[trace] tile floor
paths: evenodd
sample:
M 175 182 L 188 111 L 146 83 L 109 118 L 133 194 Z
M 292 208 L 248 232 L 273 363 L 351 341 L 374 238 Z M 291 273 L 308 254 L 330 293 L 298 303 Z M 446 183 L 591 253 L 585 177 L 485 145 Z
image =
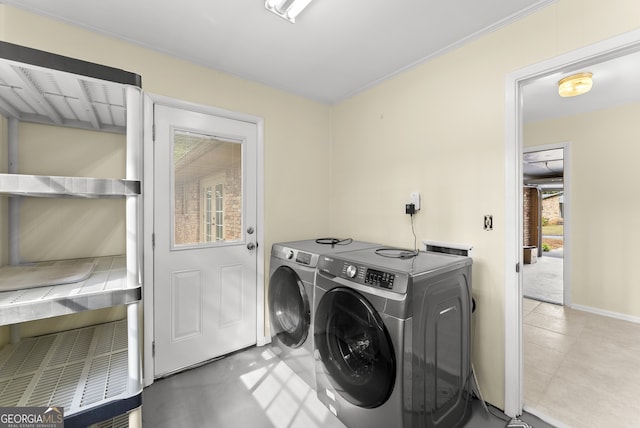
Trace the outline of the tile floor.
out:
M 525 408 L 547 415 L 572 427 L 618 427 L 640 427 L 640 325 L 633 323 L 524 298 L 523 307 L 524 367 L 524 398 Z

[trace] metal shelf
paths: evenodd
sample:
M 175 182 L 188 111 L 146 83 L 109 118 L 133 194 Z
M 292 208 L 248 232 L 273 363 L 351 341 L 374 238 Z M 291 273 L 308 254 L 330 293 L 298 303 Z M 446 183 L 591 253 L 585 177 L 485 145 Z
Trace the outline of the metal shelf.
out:
M 0 41 L 0 55 L 3 59 L 0 63 L 0 114 L 22 121 L 126 134 L 127 120 L 127 98 L 125 85 L 141 86 L 141 77 L 125 71 L 73 59 Z
M 104 179 L 81 177 L 47 176 L 3 173 L 0 176 L 0 194 L 11 196 L 54 197 L 99 198 L 114 198 L 140 195 L 140 181 L 121 179 Z
M 44 262 L 34 264 L 42 266 L 61 264 L 94 262 L 95 266 L 91 274 L 86 280 L 74 283 L 23 289 L 21 290 L 0 292 L 0 325 L 12 324 L 55 316 L 71 314 L 87 310 L 92 310 L 132 303 L 141 300 L 141 289 L 139 285 L 133 288 L 128 285 L 126 263 L 126 256 L 109 256 L 105 257 Z
M 65 426 L 70 422 L 78 422 L 80 418 L 90 415 L 103 407 L 129 407 L 125 410 L 118 409 L 119 414 L 140 406 L 141 391 L 136 388 L 137 383 L 129 378 L 128 369 L 128 329 L 126 320 L 114 322 L 37 337 L 24 339 L 17 344 L 5 346 L 0 352 L 0 407 L 31 406 L 64 406 Z
M 142 393 L 139 350 L 141 283 L 139 266 L 142 256 L 138 238 L 142 167 L 142 101 L 140 76 L 121 70 L 0 41 L 0 115 L 7 118 L 7 145 L 8 167 L 0 176 L 0 196 L 7 197 L 9 260 L 11 270 L 2 271 L 4 291 L 0 291 L 0 325 L 11 325 L 12 344 L 0 350 L 0 406 L 63 406 L 65 410 L 65 427 L 86 427 L 140 407 Z M 74 282 L 54 284 L 44 273 L 59 272 L 58 268 L 34 268 L 36 275 L 12 276 L 15 271 L 23 271 L 19 252 L 20 209 L 22 197 L 71 198 L 124 198 L 126 211 L 126 255 L 36 263 L 40 266 L 91 261 L 95 266 L 90 276 L 73 276 Z M 126 179 L 51 176 L 19 174 L 19 122 L 28 122 L 124 134 L 126 138 Z M 127 320 L 18 341 L 20 336 L 19 323 L 121 305 L 127 305 Z

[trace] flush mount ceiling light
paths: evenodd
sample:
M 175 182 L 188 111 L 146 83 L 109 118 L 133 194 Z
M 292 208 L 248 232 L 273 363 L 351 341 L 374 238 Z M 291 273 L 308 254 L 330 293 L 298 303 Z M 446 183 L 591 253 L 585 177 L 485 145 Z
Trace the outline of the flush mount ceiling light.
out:
M 266 9 L 287 20 L 292 23 L 295 23 L 295 19 L 298 14 L 312 1 L 310 0 L 265 0 L 265 5 Z
M 571 97 L 581 95 L 587 92 L 591 89 L 593 84 L 592 79 L 592 73 L 588 72 L 579 73 L 565 77 L 558 82 L 558 92 L 561 97 Z

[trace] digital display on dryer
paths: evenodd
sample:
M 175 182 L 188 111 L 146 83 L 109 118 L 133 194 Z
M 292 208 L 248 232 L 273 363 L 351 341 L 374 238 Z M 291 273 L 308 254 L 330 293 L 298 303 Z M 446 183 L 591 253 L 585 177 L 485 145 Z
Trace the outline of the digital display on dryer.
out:
M 373 286 L 382 287 L 388 289 L 392 289 L 395 277 L 395 275 L 390 273 L 380 271 L 373 269 L 367 269 L 365 277 L 365 283 Z
M 311 262 L 311 254 L 302 252 L 298 252 L 296 258 L 296 262 L 299 263 L 309 265 Z

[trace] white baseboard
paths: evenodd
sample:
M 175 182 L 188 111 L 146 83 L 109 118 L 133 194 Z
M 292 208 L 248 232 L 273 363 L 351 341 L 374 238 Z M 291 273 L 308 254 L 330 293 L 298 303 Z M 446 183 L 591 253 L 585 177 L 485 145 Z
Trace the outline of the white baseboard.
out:
M 576 304 L 572 304 L 567 306 L 571 307 L 570 308 L 587 312 L 595 314 L 609 317 L 640 324 L 640 317 L 620 313 L 592 307 Z

